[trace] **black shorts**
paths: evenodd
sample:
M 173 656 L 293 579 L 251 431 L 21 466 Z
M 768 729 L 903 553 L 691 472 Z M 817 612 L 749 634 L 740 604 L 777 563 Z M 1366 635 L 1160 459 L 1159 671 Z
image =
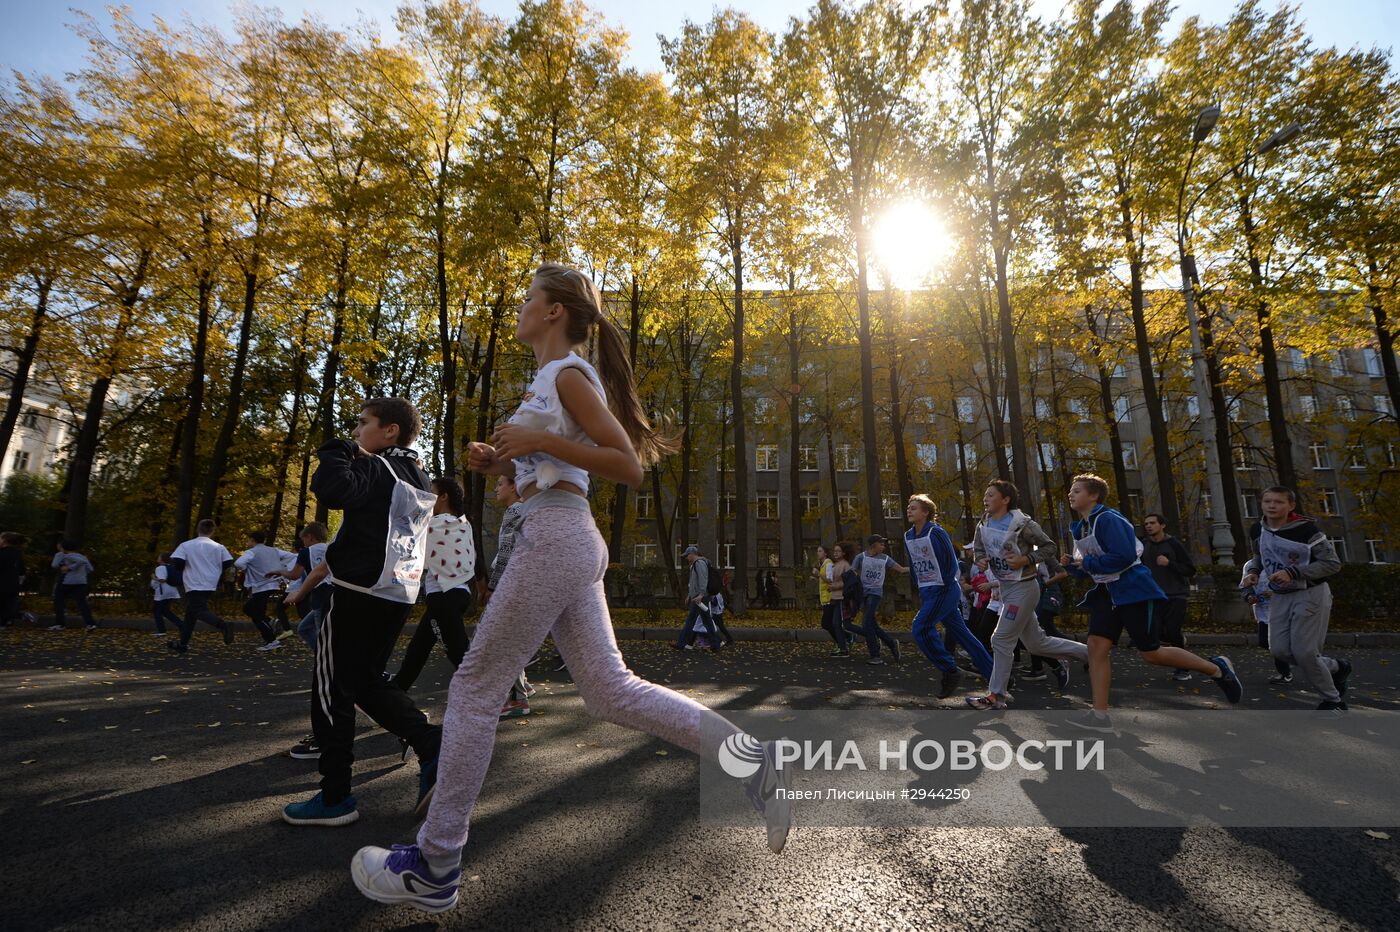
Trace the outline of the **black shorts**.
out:
M 1134 647 L 1141 652 L 1153 651 L 1161 647 L 1160 634 L 1160 624 L 1166 605 L 1165 600 L 1153 600 L 1114 607 L 1107 593 L 1101 590 L 1090 597 L 1088 635 L 1107 638 L 1116 645 L 1123 631 L 1126 630 Z

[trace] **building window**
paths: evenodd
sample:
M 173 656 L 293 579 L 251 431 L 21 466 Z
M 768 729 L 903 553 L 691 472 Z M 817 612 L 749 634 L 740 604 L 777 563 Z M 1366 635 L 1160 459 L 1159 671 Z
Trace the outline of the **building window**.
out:
M 30 465 L 31 455 L 29 451 L 19 450 L 14 453 L 12 460 L 12 467 L 15 472 L 24 472 L 28 471 Z
M 26 428 L 34 429 L 38 427 L 38 412 L 36 408 L 28 407 L 24 409 L 20 419 L 20 426 Z
M 1242 409 L 1242 401 L 1238 398 L 1233 398 L 1227 404 L 1227 416 L 1229 420 L 1236 422 L 1241 421 Z
M 1299 397 L 1303 419 L 1312 420 L 1316 418 L 1317 414 L 1317 405 L 1315 396 L 1310 394 L 1306 394 Z
M 799 447 L 799 469 L 803 471 L 816 471 L 818 467 L 817 452 L 814 446 L 805 445 Z
M 1360 444 L 1353 444 L 1348 449 L 1347 467 L 1354 469 L 1363 469 L 1368 466 L 1364 447 Z
M 690 507 L 688 517 L 689 519 L 694 520 L 699 518 L 701 513 L 701 500 L 699 492 L 691 492 L 689 498 L 689 503 Z
M 818 493 L 809 491 L 801 493 L 802 515 L 804 516 L 818 512 L 820 505 Z
M 1124 423 L 1131 421 L 1131 409 L 1129 400 L 1125 395 L 1120 395 L 1115 399 L 1114 406 L 1115 417 L 1117 421 Z
M 904 510 L 901 506 L 900 496 L 897 494 L 884 494 L 884 514 L 887 519 L 895 519 L 903 516 Z
M 1322 504 L 1323 514 L 1327 516 L 1336 516 L 1340 515 L 1340 506 L 1338 493 L 1336 489 L 1325 488 L 1321 490 L 1322 494 Z
M 759 445 L 755 447 L 756 455 L 756 472 L 778 471 L 778 449 L 776 445 Z
M 1284 351 L 1284 358 L 1287 365 L 1293 372 L 1300 373 L 1304 371 L 1305 365 L 1305 361 L 1302 351 L 1296 348 L 1289 348 Z
M 1345 539 L 1338 537 L 1333 537 L 1328 539 L 1334 548 L 1339 560 L 1343 562 L 1347 561 Z
M 973 399 L 959 396 L 956 400 L 956 410 L 958 420 L 964 423 L 972 423 L 975 418 L 975 404 Z
M 1373 395 L 1373 406 L 1375 411 L 1381 415 L 1393 417 L 1395 412 L 1389 395 L 1381 394 Z
M 1012 445 L 1006 443 L 1003 447 L 1004 456 L 1009 470 L 1014 468 L 1014 449 Z
M 1186 398 L 1186 408 L 1189 418 L 1200 418 L 1200 406 L 1198 397 L 1195 395 L 1188 395 Z
M 848 519 L 854 515 L 855 511 L 855 495 L 851 492 L 842 492 L 837 495 L 838 512 L 841 518 Z
M 1055 449 L 1055 444 L 1043 442 L 1038 445 L 1039 451 L 1040 467 L 1042 471 L 1053 470 L 1056 466 Z
M 932 443 L 920 443 L 915 445 L 916 456 L 922 466 L 926 469 L 933 469 L 937 463 L 937 445 Z
M 685 549 L 689 546 L 699 546 L 693 542 L 685 546 L 678 541 L 675 545 L 675 566 L 678 568 L 685 566 L 685 561 L 683 555 Z
M 1088 406 L 1085 401 L 1078 399 L 1073 399 L 1068 402 L 1068 409 L 1080 423 L 1085 423 L 1089 421 L 1089 415 Z
M 654 500 L 652 492 L 638 492 L 635 497 L 635 511 L 637 519 L 645 519 L 653 517 Z
M 1123 468 L 1131 470 L 1135 470 L 1139 468 L 1138 461 L 1138 453 L 1136 443 L 1132 441 L 1124 441 L 1122 444 L 1122 452 Z
M 843 444 L 835 448 L 836 458 L 836 467 L 837 471 L 856 472 L 860 470 L 860 453 L 853 445 Z
M 1384 557 L 1384 541 L 1377 539 L 1366 539 L 1366 545 L 1368 558 L 1368 562 L 1375 564 L 1383 563 L 1387 562 Z
M 1317 470 L 1329 469 L 1333 468 L 1328 447 L 1325 442 L 1317 442 L 1309 445 L 1310 452 L 1313 464 L 1313 468 Z
M 1048 400 L 1039 398 L 1035 400 L 1035 417 L 1040 420 L 1048 420 L 1052 418 L 1051 408 Z
M 1381 356 L 1378 350 L 1374 348 L 1367 348 L 1362 351 L 1366 375 L 1372 378 L 1378 378 L 1383 377 L 1383 372 Z
M 735 544 L 732 542 L 727 542 L 722 544 L 720 548 L 723 568 L 730 570 L 734 569 L 734 550 Z
M 723 513 L 726 518 L 731 518 L 735 517 L 736 511 L 736 496 L 732 493 L 726 493 L 723 497 Z
M 772 409 L 772 403 L 770 398 L 766 396 L 760 395 L 754 399 L 754 416 L 758 419 L 766 419 L 771 415 Z
M 1246 444 L 1241 444 L 1234 447 L 1234 462 L 1236 470 L 1253 470 L 1255 467 L 1252 448 Z
M 971 443 L 966 442 L 958 445 L 961 467 L 962 469 L 971 470 L 976 468 L 977 462 L 977 451 L 975 446 Z
M 1127 499 L 1130 510 L 1140 521 L 1144 513 L 1144 509 L 1142 499 L 1142 495 L 1140 491 L 1129 491 L 1127 494 Z
M 1076 468 L 1090 468 L 1094 467 L 1097 461 L 1098 451 L 1096 447 L 1092 446 L 1078 446 L 1075 452 L 1075 462 Z
M 776 493 L 759 493 L 755 499 L 756 518 L 761 519 L 778 519 L 778 497 Z
M 1245 489 L 1241 491 L 1241 508 L 1243 517 L 1253 519 L 1258 519 L 1259 515 L 1258 505 L 1259 497 L 1259 493 L 1257 489 Z
M 657 545 L 654 543 L 639 543 L 634 545 L 634 552 L 633 565 L 637 567 L 650 566 L 656 564 Z
M 1354 416 L 1354 411 L 1352 399 L 1346 396 L 1340 396 L 1336 398 L 1336 405 L 1338 417 L 1343 420 L 1352 420 Z

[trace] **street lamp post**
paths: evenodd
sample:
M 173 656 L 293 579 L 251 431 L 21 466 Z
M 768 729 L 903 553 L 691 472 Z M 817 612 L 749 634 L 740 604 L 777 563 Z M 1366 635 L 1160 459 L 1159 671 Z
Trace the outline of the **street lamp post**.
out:
M 1202 435 L 1208 492 L 1211 498 L 1212 529 L 1211 540 L 1212 561 L 1218 564 L 1234 563 L 1234 540 L 1227 516 L 1216 431 L 1217 427 L 1202 339 L 1196 296 L 1199 279 L 1195 261 L 1188 249 L 1188 224 L 1191 213 L 1207 191 L 1230 173 L 1226 171 L 1209 183 L 1183 211 L 1186 186 L 1199 146 L 1212 132 L 1220 116 L 1220 106 L 1212 105 L 1199 112 L 1192 131 L 1192 149 L 1179 187 L 1177 214 L 1177 239 L 1183 296 L 1190 337 L 1194 387 L 1198 398 L 1199 426 Z M 1257 147 L 1255 155 L 1263 155 L 1290 142 L 1302 133 L 1302 126 L 1293 123 L 1275 132 Z M 1229 171 L 1240 167 L 1248 161 L 1248 156 Z

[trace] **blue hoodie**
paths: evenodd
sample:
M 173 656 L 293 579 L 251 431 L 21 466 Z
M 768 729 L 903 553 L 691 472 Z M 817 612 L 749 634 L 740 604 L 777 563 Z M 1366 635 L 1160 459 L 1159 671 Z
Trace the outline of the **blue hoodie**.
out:
M 1087 537 L 1091 528 L 1103 554 L 1085 557 L 1083 567 L 1074 566 L 1068 567 L 1073 574 L 1083 577 L 1121 573 L 1119 579 L 1113 582 L 1098 584 L 1087 592 L 1079 606 L 1085 606 L 1095 591 L 1105 588 L 1114 606 L 1126 605 L 1167 598 L 1147 567 L 1138 563 L 1137 540 L 1133 526 L 1122 514 L 1102 504 L 1097 504 L 1087 520 L 1075 520 L 1071 526 L 1072 537 L 1077 541 Z
M 960 571 L 955 549 L 949 536 L 942 528 L 930 520 L 925 525 L 923 533 L 919 534 L 913 527 L 907 529 L 904 535 L 907 542 L 921 536 L 930 539 L 943 581 L 942 585 L 926 587 L 932 595 L 934 601 L 933 616 L 939 618 L 950 612 L 958 610 L 962 594 L 959 583 Z M 911 556 L 911 578 L 915 578 L 916 585 L 917 568 L 913 566 L 913 559 Z M 924 593 L 920 590 L 921 601 Z

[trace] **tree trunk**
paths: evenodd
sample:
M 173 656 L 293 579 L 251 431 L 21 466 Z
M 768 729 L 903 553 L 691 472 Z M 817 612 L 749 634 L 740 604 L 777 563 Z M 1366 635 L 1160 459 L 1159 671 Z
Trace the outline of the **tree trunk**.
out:
M 1236 565 L 1241 566 L 1252 556 L 1252 546 L 1245 529 L 1238 482 L 1232 457 L 1233 445 L 1229 414 L 1224 394 L 1222 376 L 1214 345 L 1212 319 L 1198 298 L 1199 324 L 1211 403 L 1214 415 L 1217 452 L 1225 511 L 1235 543 L 1234 550 Z
M 318 400 L 318 417 L 321 429 L 321 443 L 324 444 L 335 438 L 336 414 L 336 393 L 341 347 L 346 322 L 345 317 L 348 298 L 348 244 L 343 246 L 337 269 L 337 286 L 332 304 L 333 314 L 331 340 L 324 360 Z M 323 523 L 327 522 L 330 508 L 318 500 L 315 511 L 316 520 Z
M 858 217 L 854 222 L 857 268 L 857 296 L 861 376 L 861 406 L 865 484 L 870 530 L 875 533 L 883 530 L 882 481 L 878 451 L 873 380 L 873 351 L 869 299 L 868 264 L 864 223 Z
M 485 442 L 491 425 L 491 412 L 493 388 L 493 379 L 501 321 L 505 304 L 504 292 L 500 292 L 492 308 L 484 357 L 480 369 L 475 438 L 477 442 Z M 471 520 L 475 534 L 479 537 L 482 531 L 486 493 L 484 475 L 480 473 L 471 473 Z M 484 553 L 479 539 L 477 553 Z
M 274 500 L 267 533 L 270 540 L 275 540 L 280 527 L 285 492 L 290 464 L 298 441 L 302 436 L 302 429 L 300 424 L 305 383 L 306 354 L 306 342 L 309 330 L 311 307 L 308 303 L 303 310 L 294 362 L 293 406 L 286 431 L 281 442 Z M 303 509 L 299 506 L 297 530 L 301 528 Z
M 802 507 L 800 458 L 801 432 L 799 404 L 801 393 L 799 310 L 794 299 L 795 283 L 790 273 L 787 300 L 787 338 L 789 386 L 787 391 L 789 444 L 788 465 L 789 494 L 787 508 L 794 567 L 802 564 L 803 541 L 802 523 L 804 518 Z
M 675 550 L 672 533 L 672 528 L 667 526 L 659 464 L 653 464 L 649 470 L 650 474 L 654 506 L 654 522 L 662 564 L 666 569 L 670 590 L 675 597 L 680 598 L 683 594 L 675 565 Z
M 901 401 L 900 365 L 898 351 L 898 338 L 894 311 L 891 307 L 889 317 L 889 349 L 890 353 L 889 370 L 890 414 L 891 435 L 896 469 L 896 477 L 900 492 L 900 501 L 905 504 L 914 493 L 905 444 L 906 416 Z M 888 521 L 882 501 L 881 506 L 882 520 Z
M 956 402 L 957 398 L 951 376 L 948 381 L 953 406 L 953 420 L 955 427 L 957 450 L 957 462 L 963 506 L 964 542 L 971 541 L 976 529 L 976 518 L 973 508 L 971 482 L 965 452 L 965 437 Z
M 438 329 L 441 357 L 440 389 L 443 407 L 443 423 L 440 432 L 443 475 L 453 477 L 457 472 L 456 449 L 456 410 L 457 348 L 454 329 L 449 318 L 448 287 L 446 267 L 445 194 L 444 185 L 445 165 L 440 169 L 435 208 L 435 277 L 438 311 Z
M 312 470 L 311 466 L 312 456 L 309 451 L 303 453 L 301 460 L 301 472 L 297 508 L 296 525 L 303 528 L 306 523 L 306 514 L 308 506 L 309 490 L 309 482 Z
M 1101 411 L 1110 442 L 1112 464 L 1115 480 L 1115 488 L 1119 509 L 1129 520 L 1133 520 L 1132 510 L 1128 502 L 1126 469 L 1123 460 L 1123 447 L 1118 427 L 1116 410 L 1112 391 L 1111 372 L 1105 363 L 1104 357 L 1107 326 L 1106 322 L 1104 335 L 1099 333 L 1093 307 L 1087 304 L 1084 309 L 1086 321 L 1093 338 L 1092 344 L 1096 367 Z
M 208 268 L 200 268 L 197 281 L 197 328 L 192 353 L 190 376 L 187 384 L 185 424 L 182 433 L 178 481 L 174 520 L 174 535 L 176 544 L 192 536 L 190 532 L 197 463 L 199 422 L 202 414 L 208 338 L 211 321 L 211 303 L 213 288 L 213 270 Z
M 614 498 L 612 508 L 612 519 L 609 538 L 609 550 L 611 562 L 623 563 L 622 551 L 629 495 L 629 490 L 625 483 L 616 483 L 614 489 Z M 640 326 L 640 291 L 638 281 L 634 273 L 631 280 L 629 308 L 629 360 L 635 373 L 637 368 L 638 338 Z M 682 379 L 689 379 L 689 373 L 682 373 Z
M 834 456 L 834 439 L 829 417 L 824 426 L 824 440 L 826 445 L 829 481 L 831 494 L 835 528 L 835 541 L 843 540 L 844 532 L 839 493 L 839 486 Z M 849 560 L 853 555 L 847 554 Z
M 250 271 L 244 273 L 244 299 L 234 363 L 230 378 L 227 402 L 218 438 L 212 450 L 198 515 L 200 519 L 212 516 L 219 488 L 228 463 L 228 452 L 232 448 L 235 433 L 241 414 L 243 385 L 251 340 L 251 329 L 258 285 L 257 270 L 259 262 L 255 251 Z
M 8 450 L 21 414 L 28 381 L 47 316 L 49 296 L 53 281 L 53 276 L 36 276 L 37 297 L 23 342 L 17 347 L 9 347 L 14 355 L 14 371 L 10 381 L 9 394 L 3 415 L 0 419 L 0 456 Z
M 748 500 L 747 447 L 743 376 L 745 315 L 744 306 L 744 271 L 742 247 L 737 238 L 730 242 L 734 276 L 734 306 L 732 334 L 733 350 L 730 378 L 730 391 L 732 400 L 735 474 L 735 534 L 734 559 L 736 578 L 742 582 L 733 587 L 734 614 L 743 615 L 747 608 L 746 588 L 749 552 L 748 526 L 749 504 Z
M 1261 364 L 1265 386 L 1271 442 L 1273 448 L 1278 484 L 1295 491 L 1302 511 L 1302 495 L 1299 489 L 1286 418 L 1272 324 L 1272 308 L 1266 296 L 1262 265 L 1254 249 L 1255 226 L 1248 196 L 1239 200 L 1247 258 L 1255 299 L 1255 308 L 1259 331 Z
M 1143 288 L 1141 259 L 1135 257 L 1130 263 L 1131 310 L 1139 368 L 1142 380 L 1144 397 L 1152 440 L 1154 466 L 1157 475 L 1159 506 L 1169 528 L 1181 529 L 1179 500 L 1177 495 L 1175 478 L 1172 471 L 1170 442 L 1153 365 L 1152 348 L 1149 341 L 1145 318 L 1145 297 Z M 1120 504 L 1127 502 L 1125 494 L 1120 489 Z
M 1397 367 L 1395 352 L 1395 336 L 1390 327 L 1381 289 L 1377 282 L 1380 274 L 1377 261 L 1368 252 L 1367 265 L 1370 274 L 1367 288 L 1369 300 L 1368 304 L 1372 312 L 1378 343 L 1378 350 L 1385 382 L 1391 401 L 1390 417 L 1394 420 L 1400 417 L 1400 371 Z M 7 448 L 6 443 L 0 443 L 0 451 Z
M 1029 475 L 1022 405 L 1018 357 L 1015 342 L 1015 331 L 1009 294 L 1008 271 L 1008 249 L 999 243 L 994 248 L 999 330 L 1003 357 L 1006 400 L 1010 414 L 1012 457 L 1011 470 L 1018 489 L 1029 489 Z M 995 218 L 993 233 L 995 241 L 1000 239 L 1000 219 Z

